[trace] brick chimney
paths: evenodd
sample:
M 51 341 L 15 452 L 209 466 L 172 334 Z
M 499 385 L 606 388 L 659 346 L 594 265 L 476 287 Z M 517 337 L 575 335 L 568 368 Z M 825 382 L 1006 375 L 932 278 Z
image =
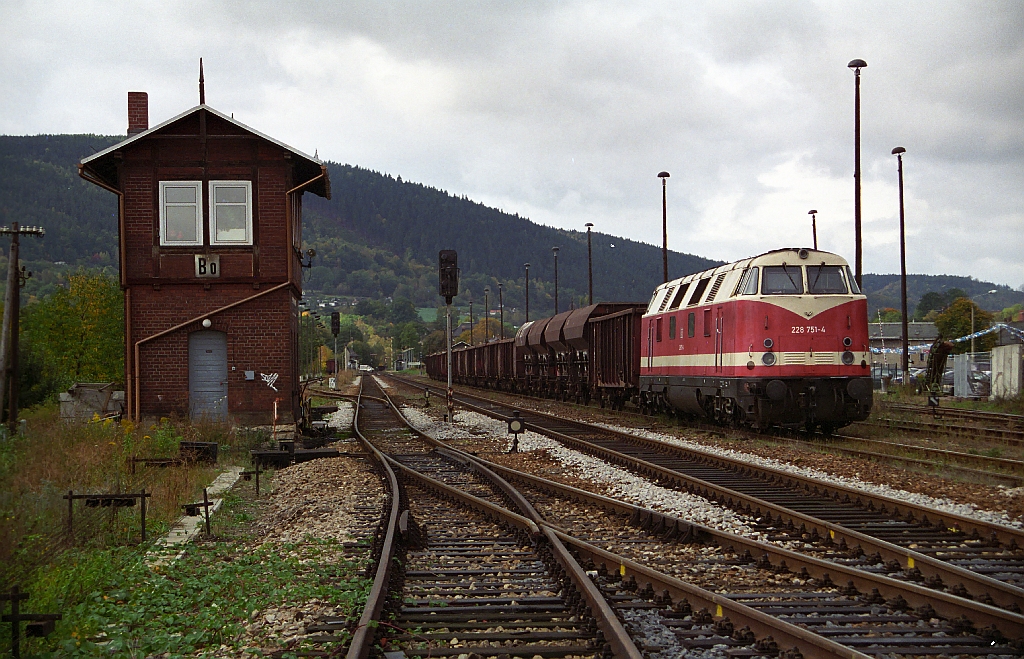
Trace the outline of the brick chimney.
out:
M 128 127 L 127 132 L 128 136 L 135 135 L 148 129 L 148 94 L 145 92 L 128 92 Z

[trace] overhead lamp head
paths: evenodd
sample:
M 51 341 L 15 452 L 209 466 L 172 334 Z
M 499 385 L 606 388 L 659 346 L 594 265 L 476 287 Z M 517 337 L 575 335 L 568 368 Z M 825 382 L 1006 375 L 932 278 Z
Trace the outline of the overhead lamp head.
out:
M 901 154 L 906 152 L 905 148 L 901 146 L 896 146 L 898 147 L 893 148 L 891 152 L 894 155 Z
M 311 248 L 307 250 L 307 255 L 311 258 L 316 256 L 316 252 L 315 249 Z
M 667 171 L 663 171 L 656 175 L 660 178 L 664 179 L 670 177 L 670 175 Z
M 849 62 L 848 67 L 854 69 L 864 68 L 868 65 L 864 60 L 860 59 L 855 59 Z
M 817 213 L 819 211 L 815 210 L 812 210 L 808 211 L 808 214 L 812 214 L 812 215 Z
M 586 227 L 590 227 L 594 226 L 593 223 L 591 223 L 589 222 L 585 224 Z
M 524 266 L 527 269 L 529 269 L 530 265 L 530 263 L 525 263 Z
M 555 246 L 556 247 L 552 247 L 552 252 L 557 255 L 558 251 L 559 251 L 559 247 Z

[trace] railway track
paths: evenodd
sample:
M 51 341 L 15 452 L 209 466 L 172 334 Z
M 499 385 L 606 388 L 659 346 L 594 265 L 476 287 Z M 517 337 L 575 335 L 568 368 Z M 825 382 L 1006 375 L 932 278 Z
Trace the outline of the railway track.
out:
M 872 419 L 855 423 L 854 425 L 894 429 L 906 432 L 927 432 L 955 436 L 967 436 L 973 439 L 984 439 L 1012 446 L 1020 446 L 1024 438 L 1024 416 L 1020 415 L 945 407 L 936 408 L 920 405 L 900 403 L 886 403 L 881 405 Z M 920 417 L 912 421 L 907 418 L 908 415 Z M 890 416 L 894 414 L 904 416 Z
M 727 646 L 730 656 L 776 655 L 780 639 L 796 640 L 796 649 L 781 653 L 783 657 L 912 655 L 1011 656 L 1017 651 L 1001 634 L 1004 630 L 1019 637 L 1024 631 L 1024 618 L 989 607 L 875 575 L 868 575 L 782 550 L 795 570 L 790 573 L 777 548 L 670 519 L 674 532 L 686 528 L 688 533 L 667 532 L 665 516 L 477 460 L 456 450 L 437 449 L 438 442 L 417 444 L 407 431 L 393 427 L 381 433 L 380 443 L 399 452 L 400 470 L 411 475 L 414 464 L 449 483 L 434 482 L 434 487 L 458 487 L 465 498 L 470 490 L 489 498 L 488 506 L 496 499 L 528 511 L 538 504 L 545 514 L 531 513 L 538 525 L 558 527 L 558 537 L 583 558 L 592 578 L 649 653 L 679 647 L 689 650 Z M 456 590 L 465 595 L 466 578 L 479 591 L 484 575 L 460 573 L 463 582 L 434 584 L 424 590 L 419 579 L 435 580 L 438 569 L 411 570 L 420 597 L 400 610 L 397 627 L 407 632 L 412 623 L 443 632 L 432 637 L 396 631 L 395 643 L 423 643 L 476 639 L 467 616 L 494 615 L 493 611 L 451 608 L 424 612 L 423 607 Z M 732 570 L 740 566 L 752 573 L 738 591 L 717 595 L 630 559 L 654 554 L 687 574 L 696 566 Z M 494 475 L 482 480 L 478 475 L 493 468 L 527 484 L 530 503 L 517 502 L 515 493 L 493 485 Z M 479 543 L 438 544 L 455 561 L 491 545 L 495 536 L 490 533 Z M 479 652 L 479 647 L 403 647 L 406 655 L 427 651 L 431 657 Z M 822 568 L 853 575 L 846 588 L 837 588 Z M 490 643 L 509 642 L 513 636 L 498 633 Z M 752 558 L 750 548 L 766 551 L 757 562 Z M 981 620 L 992 625 L 976 633 Z M 560 656 L 556 648 L 540 656 Z M 507 622 L 509 618 L 490 618 L 491 622 Z M 764 583 L 773 583 L 773 590 L 765 591 Z M 610 545 L 624 554 L 607 551 Z M 494 560 L 505 560 L 500 550 Z M 735 578 L 716 583 L 737 583 Z M 607 517 L 594 514 L 607 509 Z M 479 530 L 470 521 L 465 527 Z M 448 527 L 440 536 L 452 534 Z
M 827 482 L 541 413 L 521 409 L 527 427 L 575 448 L 628 468 L 668 487 L 675 487 L 745 513 L 755 520 L 755 527 L 774 540 L 804 545 L 811 554 L 828 557 L 843 556 L 866 563 L 863 569 L 880 572 L 1018 612 L 1024 599 L 1024 532 Z M 457 391 L 456 403 L 491 416 L 508 419 L 514 408 L 491 400 Z

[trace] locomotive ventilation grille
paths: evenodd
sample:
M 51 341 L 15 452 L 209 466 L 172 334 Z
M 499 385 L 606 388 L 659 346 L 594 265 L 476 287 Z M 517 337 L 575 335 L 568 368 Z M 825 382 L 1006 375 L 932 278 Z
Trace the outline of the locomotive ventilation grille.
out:
M 818 365 L 832 365 L 836 363 L 836 353 L 828 352 L 818 352 L 813 354 L 813 364 Z
M 783 365 L 800 365 L 804 364 L 807 353 L 803 352 L 782 352 L 780 362 Z

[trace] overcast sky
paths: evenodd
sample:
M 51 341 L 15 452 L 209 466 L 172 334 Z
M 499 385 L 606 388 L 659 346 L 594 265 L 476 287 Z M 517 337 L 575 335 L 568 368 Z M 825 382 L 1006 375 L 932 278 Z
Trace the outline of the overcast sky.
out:
M 0 5 L 0 134 L 123 133 L 126 128 L 126 91 L 149 91 L 151 126 L 197 104 L 197 59 L 204 57 L 207 103 L 251 126 L 319 157 L 398 175 L 558 227 L 597 230 L 657 244 L 661 241 L 660 171 L 668 170 L 669 248 L 727 261 L 786 246 L 811 245 L 809 209 L 817 209 L 819 246 L 853 260 L 854 78 L 846 63 L 858 57 L 869 63 L 862 73 L 864 272 L 899 273 L 898 195 L 894 146 L 904 146 L 909 272 L 966 275 L 1018 288 L 1024 281 L 1024 2 L 526 2 L 163 2 L 38 2 L 4 0 Z

